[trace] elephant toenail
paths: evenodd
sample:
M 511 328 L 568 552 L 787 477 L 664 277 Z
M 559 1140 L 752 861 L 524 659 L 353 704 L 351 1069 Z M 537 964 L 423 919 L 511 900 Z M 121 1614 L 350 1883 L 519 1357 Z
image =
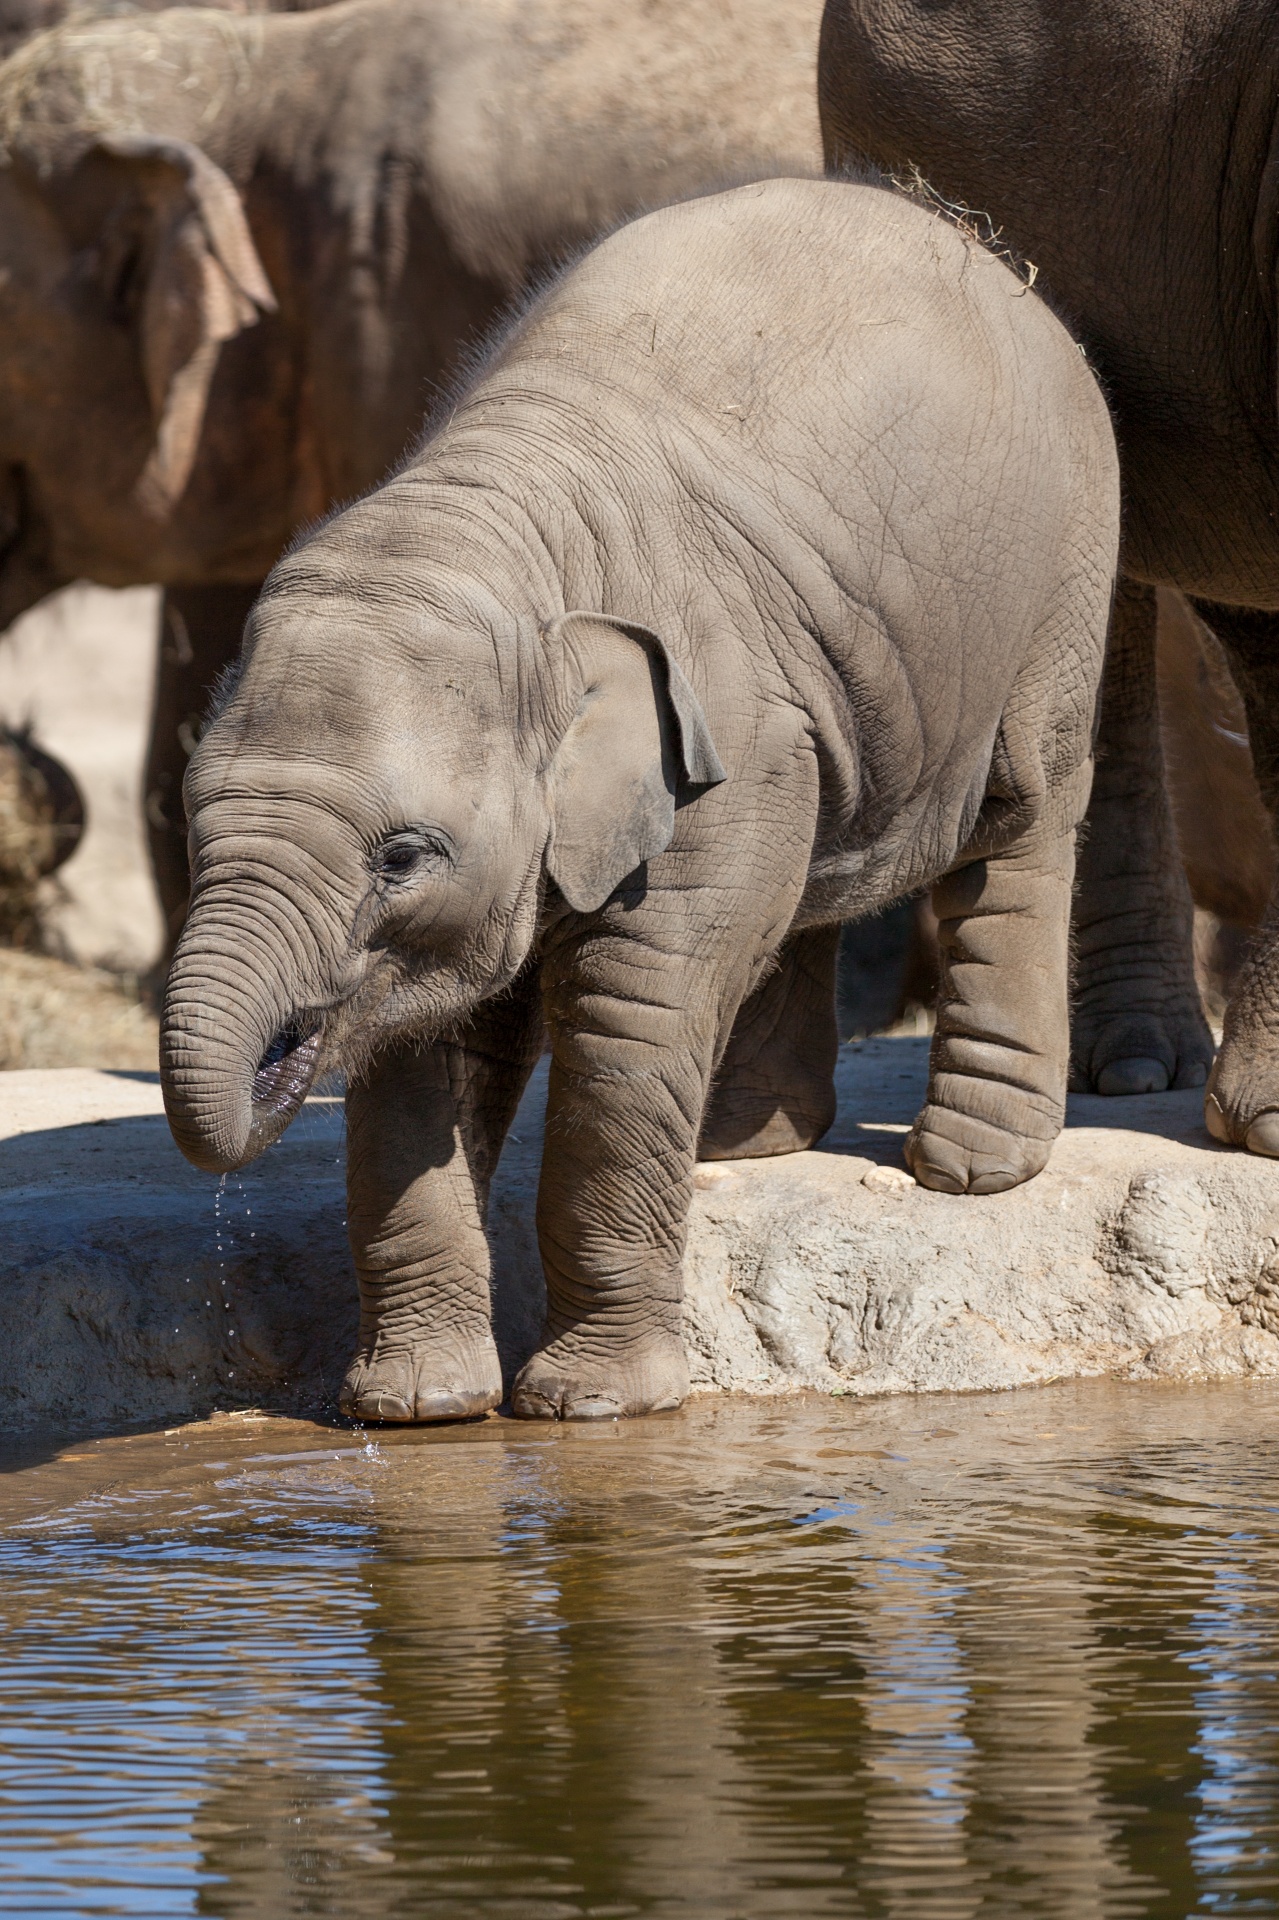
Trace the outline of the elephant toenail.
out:
M 554 1420 L 560 1417 L 560 1409 L 543 1394 L 527 1389 L 516 1389 L 512 1396 L 512 1412 L 519 1418 L 541 1420 Z
M 418 1422 L 427 1423 L 475 1418 L 487 1411 L 487 1405 L 478 1404 L 488 1397 L 479 1395 L 468 1395 L 442 1390 L 432 1393 L 420 1393 L 416 1396 L 413 1418 Z
M 1134 1057 L 1111 1062 L 1097 1074 L 1097 1093 L 1109 1097 L 1135 1096 L 1166 1091 L 1169 1086 L 1170 1074 L 1161 1060 L 1145 1057 Z
M 1227 1117 L 1215 1094 L 1210 1091 L 1205 1095 L 1204 1116 L 1206 1129 L 1215 1139 L 1224 1144 L 1232 1144 L 1232 1135 Z
M 970 1183 L 969 1191 L 976 1195 L 991 1195 L 1003 1193 L 1020 1184 L 1017 1173 L 1002 1168 L 975 1175 Z
M 1245 1138 L 1245 1146 L 1250 1152 L 1267 1157 L 1279 1158 L 1279 1112 L 1273 1110 L 1260 1115 L 1251 1123 Z
M 966 1192 L 965 1184 L 951 1172 L 928 1162 L 916 1162 L 913 1169 L 916 1183 L 931 1190 L 957 1195 Z
M 373 1409 L 365 1416 L 380 1421 L 403 1422 L 411 1421 L 413 1417 L 412 1410 L 403 1398 L 380 1392 L 373 1396 Z
M 575 1400 L 565 1406 L 564 1418 L 575 1420 L 599 1420 L 620 1418 L 622 1413 L 621 1403 L 609 1396 L 603 1395 Z

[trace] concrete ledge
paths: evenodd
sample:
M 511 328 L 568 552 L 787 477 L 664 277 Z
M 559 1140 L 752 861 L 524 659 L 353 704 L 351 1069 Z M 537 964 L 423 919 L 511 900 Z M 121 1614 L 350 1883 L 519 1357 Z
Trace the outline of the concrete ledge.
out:
M 687 1260 L 687 1336 L 697 1385 L 762 1393 L 809 1388 L 853 1394 L 1012 1387 L 1078 1374 L 1113 1373 L 1140 1380 L 1279 1373 L 1279 1165 L 1218 1148 L 1203 1131 L 1197 1092 L 1118 1101 L 1078 1098 L 1047 1172 L 1014 1194 L 968 1200 L 920 1191 L 899 1168 L 900 1141 L 923 1094 L 928 1042 L 878 1039 L 845 1048 L 840 1068 L 840 1120 L 821 1150 L 780 1160 L 710 1165 L 699 1169 Z M 331 1406 L 355 1336 L 354 1288 L 345 1245 L 340 1102 L 314 1100 L 283 1142 L 247 1173 L 221 1184 L 186 1167 L 169 1140 L 154 1076 L 68 1070 L 0 1075 L 0 1335 L 8 1355 L 0 1425 L 94 1425 L 201 1417 L 216 1407 L 258 1404 L 304 1413 Z M 540 1075 L 519 1115 L 495 1185 L 493 1216 L 498 1341 L 508 1368 L 525 1357 L 541 1319 L 541 1280 L 531 1224 L 540 1142 Z

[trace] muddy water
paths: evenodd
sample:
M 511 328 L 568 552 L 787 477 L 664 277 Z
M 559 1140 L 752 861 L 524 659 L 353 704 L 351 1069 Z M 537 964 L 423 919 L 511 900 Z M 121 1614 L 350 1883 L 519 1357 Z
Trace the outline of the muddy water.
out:
M 168 1435 L 9 1449 L 0 1481 L 0 1912 L 28 1915 L 457 1916 L 526 1920 L 641 1915 L 736 1920 L 765 1916 L 1211 1916 L 1279 1912 L 1279 1388 L 1271 1384 L 1167 1390 L 1090 1382 L 1019 1395 L 884 1402 L 699 1403 L 681 1415 L 629 1427 L 547 1430 L 508 1423 L 380 1437 L 238 1416 Z

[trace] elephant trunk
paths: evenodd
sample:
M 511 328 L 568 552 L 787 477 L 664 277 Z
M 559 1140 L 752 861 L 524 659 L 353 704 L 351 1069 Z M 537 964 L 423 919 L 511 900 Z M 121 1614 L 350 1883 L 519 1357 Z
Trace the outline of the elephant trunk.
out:
M 298 978 L 297 927 L 277 926 L 263 912 L 206 897 L 189 916 L 170 971 L 161 1030 L 161 1074 L 166 1111 L 174 1138 L 187 1159 L 204 1171 L 227 1172 L 247 1164 L 280 1136 L 304 1102 L 319 1064 L 322 1017 L 301 1005 L 290 981 Z

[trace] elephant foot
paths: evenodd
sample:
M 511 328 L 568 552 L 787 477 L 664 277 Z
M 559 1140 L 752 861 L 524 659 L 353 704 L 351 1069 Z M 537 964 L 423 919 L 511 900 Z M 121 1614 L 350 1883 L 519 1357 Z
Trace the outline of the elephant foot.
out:
M 1071 1091 L 1122 1097 L 1204 1086 L 1213 1062 L 1213 1042 L 1197 993 L 1171 992 L 1159 1008 L 1089 1006 L 1084 995 L 1078 999 L 1072 1026 Z
M 338 1402 L 344 1414 L 363 1423 L 428 1423 L 478 1418 L 500 1404 L 503 1394 L 500 1366 L 491 1335 L 486 1332 L 463 1344 L 456 1339 L 391 1349 L 374 1346 L 370 1352 L 357 1354 L 348 1370 Z
M 837 1109 L 833 1080 L 828 1076 L 822 1081 L 783 1094 L 729 1085 L 714 1088 L 705 1115 L 697 1152 L 699 1159 L 711 1161 L 777 1156 L 805 1150 L 815 1145 L 832 1126 Z
M 1279 1159 L 1279 1060 L 1265 1044 L 1250 1044 L 1251 1037 L 1237 1030 L 1232 1033 L 1228 1016 L 1227 1034 L 1207 1085 L 1205 1096 L 1205 1124 L 1209 1133 L 1222 1144 L 1238 1146 L 1261 1156 Z
M 582 1322 L 553 1338 L 527 1362 L 515 1381 L 511 1398 L 512 1411 L 520 1418 L 577 1420 L 612 1419 L 671 1410 L 681 1405 L 689 1390 L 688 1367 L 681 1339 L 665 1329 L 637 1340 L 601 1339 L 599 1329 Z
M 1023 1135 L 972 1115 L 930 1101 L 919 1114 L 904 1147 L 905 1162 L 919 1185 L 937 1191 L 955 1194 L 988 1195 L 1002 1193 L 1030 1179 L 1044 1168 L 1051 1150 L 1052 1137 L 1043 1138 L 1043 1119 L 1036 1113 L 1032 1122 L 1036 1131 Z

